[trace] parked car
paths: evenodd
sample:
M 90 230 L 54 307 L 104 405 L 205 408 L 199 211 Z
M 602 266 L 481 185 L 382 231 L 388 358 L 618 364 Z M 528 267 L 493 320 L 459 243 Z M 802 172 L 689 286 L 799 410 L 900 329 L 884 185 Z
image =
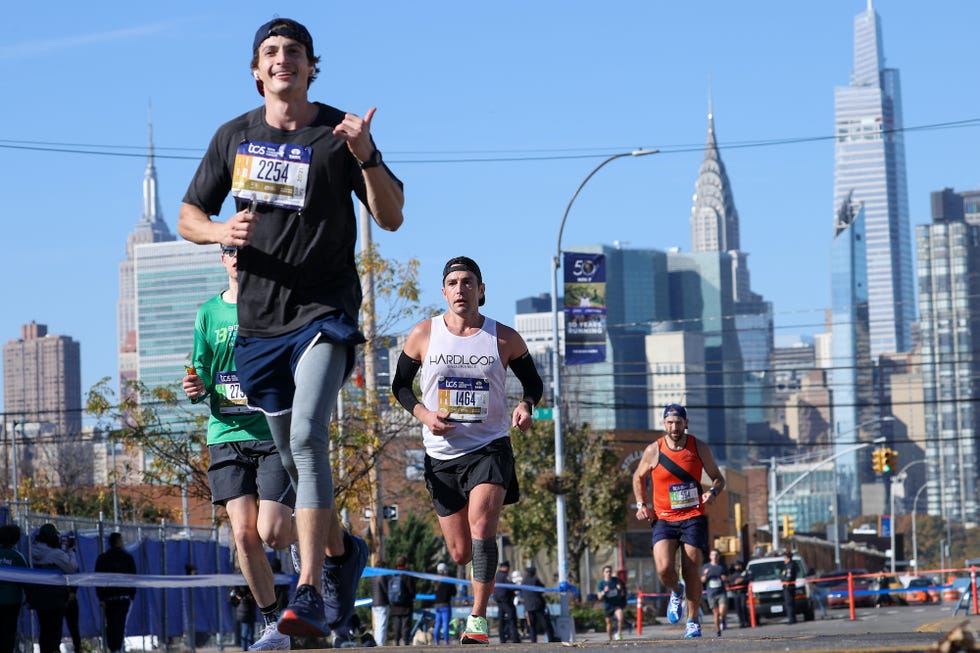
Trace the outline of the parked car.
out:
M 821 574 L 816 582 L 827 590 L 827 608 L 841 608 L 849 605 L 848 573 L 853 574 L 853 586 L 855 597 L 855 607 L 870 607 L 874 605 L 874 598 L 872 578 L 865 569 L 841 569 Z
M 928 579 L 920 577 L 914 577 L 909 579 L 906 587 L 905 598 L 908 604 L 925 604 L 939 601 L 938 591 L 934 590 L 930 591 L 932 585 Z

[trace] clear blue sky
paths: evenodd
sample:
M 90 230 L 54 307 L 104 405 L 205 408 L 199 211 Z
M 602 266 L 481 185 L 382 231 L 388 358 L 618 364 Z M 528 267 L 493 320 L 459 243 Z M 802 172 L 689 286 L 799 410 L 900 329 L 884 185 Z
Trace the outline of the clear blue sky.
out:
M 741 249 L 748 251 L 753 287 L 775 305 L 777 335 L 817 331 L 829 299 L 833 150 L 830 140 L 752 147 L 737 146 L 771 140 L 829 137 L 833 130 L 833 87 L 850 83 L 854 16 L 865 9 L 866 0 L 708 2 L 522 0 L 344 3 L 170 2 L 14 3 L 5 9 L 6 38 L 0 48 L 0 75 L 6 84 L 0 123 L 0 194 L 4 203 L 0 343 L 19 336 L 19 325 L 35 320 L 82 343 L 83 389 L 117 370 L 115 307 L 126 238 L 140 215 L 149 102 L 152 106 L 159 184 L 165 217 L 174 232 L 181 198 L 206 144 L 219 124 L 261 103 L 247 69 L 254 30 L 275 14 L 298 19 L 310 28 L 324 70 L 311 89 L 311 97 L 360 114 L 375 105 L 374 137 L 406 189 L 405 225 L 397 233 L 373 232 L 383 257 L 421 260 L 427 303 L 437 303 L 441 264 L 453 255 L 470 254 L 481 264 L 487 286 L 487 314 L 513 324 L 514 300 L 550 290 L 550 263 L 563 210 L 579 183 L 606 155 L 639 147 L 659 147 L 663 154 L 613 162 L 592 179 L 571 210 L 562 246 L 619 240 L 631 247 L 689 249 L 691 198 L 705 140 L 708 90 L 712 89 L 717 134 L 741 219 Z M 900 68 L 906 129 L 980 118 L 975 29 L 980 22 L 980 3 L 973 0 L 878 0 L 887 66 Z M 980 123 L 964 127 L 910 131 L 905 138 L 912 226 L 929 222 L 929 192 L 947 186 L 962 190 L 980 188 Z

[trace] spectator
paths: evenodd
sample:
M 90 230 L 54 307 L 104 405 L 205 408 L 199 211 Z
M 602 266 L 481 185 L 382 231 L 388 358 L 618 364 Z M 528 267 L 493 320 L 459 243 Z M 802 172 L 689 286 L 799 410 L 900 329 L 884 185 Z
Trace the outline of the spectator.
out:
M 387 588 L 388 576 L 380 575 L 371 577 L 372 599 L 373 637 L 378 646 L 384 646 L 386 642 L 390 609 Z M 382 568 L 387 567 L 387 561 L 379 560 L 377 567 Z
M 457 592 L 456 583 L 438 581 L 435 588 L 434 612 L 435 610 L 434 641 L 437 646 L 443 639 L 448 646 L 450 639 L 450 622 L 452 614 L 452 600 Z M 437 574 L 444 576 L 448 573 L 448 564 L 440 562 L 437 566 Z
M 517 631 L 517 618 L 514 600 L 516 593 L 514 589 L 500 585 L 510 583 L 510 566 L 509 561 L 505 560 L 500 563 L 494 581 L 493 598 L 498 606 L 498 617 L 499 639 L 501 643 L 512 642 L 517 643 L 521 642 Z
M 60 650 L 62 623 L 65 617 L 69 594 L 68 587 L 64 585 L 45 585 L 37 584 L 28 586 L 28 601 L 37 614 L 39 633 L 39 653 L 58 653 Z M 32 566 L 36 569 L 58 570 L 64 573 L 73 573 L 79 569 L 72 545 L 69 551 L 63 550 L 60 534 L 53 524 L 47 523 L 41 526 L 34 540 L 31 553 Z M 77 652 L 81 652 L 80 643 Z M 66 541 L 66 548 L 71 543 Z
M 135 587 L 108 587 L 98 586 L 95 591 L 104 615 L 106 627 L 106 645 L 110 653 L 120 653 L 124 650 L 125 626 L 129 610 L 136 593 Z M 135 559 L 125 550 L 122 533 L 112 532 L 108 539 L 109 548 L 97 557 L 95 567 L 97 573 L 137 574 Z
M 18 635 L 18 624 L 21 606 L 23 599 L 23 590 L 20 584 L 12 582 L 0 582 L 0 653 L 13 653 Z M 0 526 L 0 567 L 6 568 L 17 567 L 28 568 L 27 561 L 17 548 L 21 537 L 21 528 L 15 524 Z
M 542 591 L 527 590 L 522 592 L 528 628 L 528 634 L 532 643 L 537 643 L 537 636 L 539 632 L 546 637 L 545 641 L 550 642 L 556 641 L 550 618 Z M 532 566 L 527 566 L 523 580 L 524 586 L 544 588 L 544 585 L 536 575 L 536 568 Z
M 787 624 L 795 624 L 797 621 L 796 614 L 795 597 L 797 574 L 796 566 L 791 552 L 787 550 L 783 556 L 784 563 L 780 578 L 782 582 L 782 588 L 785 614 L 787 615 Z
M 734 601 L 734 605 L 740 628 L 745 628 L 750 626 L 750 620 L 748 608 L 748 588 L 751 577 L 750 573 L 746 570 L 744 565 L 741 560 L 736 560 L 730 573 L 729 591 Z
M 404 645 L 408 646 L 412 644 L 412 636 L 415 590 L 415 579 L 405 574 L 407 570 L 408 560 L 405 555 L 400 555 L 396 560 L 396 570 L 402 572 L 389 577 L 387 588 L 390 607 L 389 611 L 394 632 L 393 637 L 395 645 Z
M 254 637 L 256 618 L 257 604 L 248 585 L 233 588 L 229 593 L 228 602 L 235 608 L 234 615 L 240 648 L 246 652 L 254 643 Z

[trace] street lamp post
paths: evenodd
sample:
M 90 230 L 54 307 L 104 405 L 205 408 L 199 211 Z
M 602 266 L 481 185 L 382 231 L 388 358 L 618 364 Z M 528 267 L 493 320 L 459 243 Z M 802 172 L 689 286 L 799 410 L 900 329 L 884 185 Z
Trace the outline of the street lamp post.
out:
M 827 458 L 818 461 L 814 465 L 777 494 L 776 463 L 775 457 L 771 457 L 770 470 L 770 522 L 773 550 L 778 550 L 779 546 L 777 504 L 778 500 L 799 483 L 828 462 L 833 461 L 842 456 L 875 444 L 881 444 L 887 440 L 883 437 L 879 437 L 870 442 L 861 443 L 840 451 Z M 865 426 L 879 422 L 894 421 L 894 416 L 884 416 L 857 425 L 851 430 L 839 435 L 844 435 L 857 431 Z M 835 527 L 837 526 L 839 502 L 835 500 Z M 835 485 L 835 497 L 838 490 Z M 834 538 L 839 541 L 839 534 Z M 835 553 L 839 559 L 839 552 Z M 836 477 L 836 464 L 835 466 L 835 479 Z
M 553 323 L 552 390 L 552 405 L 555 446 L 555 474 L 559 480 L 563 473 L 563 444 L 561 408 L 559 325 L 557 297 L 558 287 L 558 274 L 561 264 L 561 242 L 564 229 L 571 207 L 585 185 L 599 170 L 612 161 L 627 156 L 642 156 L 657 153 L 656 149 L 638 149 L 628 152 L 617 153 L 605 159 L 589 173 L 579 185 L 566 207 L 559 228 L 556 253 L 552 262 L 552 275 L 551 304 Z M 568 627 L 570 619 L 567 550 L 566 507 L 564 494 L 560 491 L 556 496 L 556 517 L 557 555 L 561 611 L 560 616 L 560 627 L 568 628 L 567 635 L 569 640 L 574 639 L 574 628 Z
M 910 467 L 916 464 L 923 464 L 926 462 L 923 458 L 919 460 L 912 461 L 907 464 L 896 474 L 891 478 L 890 497 L 890 544 L 891 548 L 890 563 L 891 572 L 894 576 L 896 569 L 896 537 L 895 532 L 896 528 L 895 505 L 895 486 L 897 482 L 904 481 L 906 470 Z
M 873 441 L 858 444 L 838 452 L 827 458 L 818 461 L 777 494 L 775 490 L 777 483 L 775 457 L 771 461 L 771 477 L 770 484 L 771 508 L 770 527 L 772 531 L 773 551 L 777 550 L 779 546 L 777 511 L 778 500 L 784 496 L 790 490 L 822 466 L 842 456 L 875 444 L 883 443 L 885 438 L 878 438 Z
M 915 575 L 918 575 L 918 562 L 917 543 L 916 520 L 916 507 L 919 496 L 929 485 L 924 484 L 917 492 L 913 500 L 912 511 L 912 539 L 913 561 L 913 566 Z

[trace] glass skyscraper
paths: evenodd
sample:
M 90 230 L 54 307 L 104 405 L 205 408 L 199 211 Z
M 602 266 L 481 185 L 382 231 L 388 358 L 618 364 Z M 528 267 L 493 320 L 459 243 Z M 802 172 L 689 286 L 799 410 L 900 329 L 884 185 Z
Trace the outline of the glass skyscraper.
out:
M 228 276 L 220 260 L 220 245 L 199 245 L 182 241 L 136 244 L 134 251 L 137 374 L 140 381 L 149 388 L 178 384 L 184 375 L 184 365 L 190 360 L 193 349 L 195 317 L 200 305 L 228 287 Z
M 896 69 L 885 68 L 880 20 L 869 1 L 867 10 L 854 18 L 854 65 L 849 86 L 835 88 L 835 143 L 834 212 L 853 193 L 853 201 L 863 204 L 867 231 L 867 263 L 871 354 L 908 351 L 911 347 L 911 326 L 915 319 L 915 270 L 913 266 L 905 165 L 899 73 Z
M 872 406 L 872 368 L 869 354 L 868 299 L 866 264 L 866 225 L 864 208 L 846 197 L 838 212 L 832 249 L 832 293 L 831 330 L 832 366 L 830 370 L 830 384 L 833 413 L 832 436 L 835 454 L 842 454 L 836 461 L 841 516 L 852 517 L 862 514 L 861 482 L 870 476 L 867 452 L 863 450 L 850 451 L 856 444 L 873 440 L 876 424 Z
M 927 512 L 972 528 L 980 524 L 980 507 L 978 503 L 978 420 L 977 387 L 980 376 L 980 354 L 976 351 L 980 343 L 980 226 L 968 223 L 963 212 L 968 198 L 960 197 L 959 206 L 939 203 L 933 193 L 933 224 L 916 226 L 919 269 L 919 296 L 921 315 L 922 369 L 925 416 L 925 439 L 927 478 Z

